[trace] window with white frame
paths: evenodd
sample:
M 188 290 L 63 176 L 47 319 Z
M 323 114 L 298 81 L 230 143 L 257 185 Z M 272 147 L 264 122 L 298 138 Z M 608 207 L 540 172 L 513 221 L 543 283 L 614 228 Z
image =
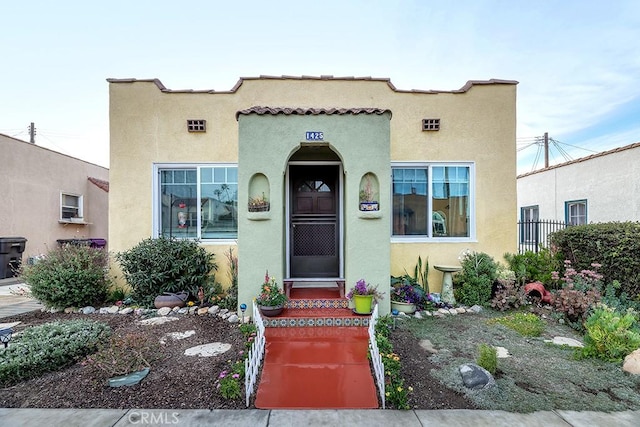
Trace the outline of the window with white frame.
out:
M 565 220 L 568 225 L 581 225 L 587 223 L 587 200 L 577 200 L 565 202 Z
M 238 176 L 236 165 L 207 165 L 189 166 L 155 165 L 157 175 L 155 221 L 157 225 L 157 234 L 167 237 L 190 238 L 207 240 L 218 239 L 237 239 L 238 216 L 237 211 Z
M 473 221 L 472 215 L 473 193 L 473 164 L 425 164 L 417 165 L 411 164 L 403 165 L 392 165 L 392 183 L 393 215 L 392 236 L 410 236 L 432 238 L 471 238 Z
M 83 217 L 83 196 L 81 195 L 66 193 L 61 193 L 60 202 L 61 209 L 60 212 L 60 220 L 82 219 Z

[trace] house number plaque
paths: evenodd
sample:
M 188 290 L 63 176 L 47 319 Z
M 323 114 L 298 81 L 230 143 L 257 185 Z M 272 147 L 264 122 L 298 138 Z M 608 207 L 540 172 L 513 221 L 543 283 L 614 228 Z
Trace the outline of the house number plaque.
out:
M 307 131 L 306 134 L 306 140 L 309 141 L 323 141 L 324 137 L 323 132 L 315 131 Z

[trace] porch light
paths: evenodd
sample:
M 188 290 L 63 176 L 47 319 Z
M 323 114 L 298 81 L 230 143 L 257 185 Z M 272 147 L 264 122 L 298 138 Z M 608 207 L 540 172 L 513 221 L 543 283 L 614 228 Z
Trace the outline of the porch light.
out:
M 12 337 L 13 329 L 9 328 L 4 328 L 6 329 L 0 329 L 0 342 L 3 343 L 5 348 L 7 348 L 8 344 Z

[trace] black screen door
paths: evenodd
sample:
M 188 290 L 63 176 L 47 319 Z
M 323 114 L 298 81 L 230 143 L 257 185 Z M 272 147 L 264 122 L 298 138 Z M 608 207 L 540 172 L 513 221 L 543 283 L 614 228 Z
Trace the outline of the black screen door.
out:
M 339 252 L 338 195 L 338 166 L 312 166 L 290 165 L 290 192 L 291 196 L 290 219 L 290 257 L 291 277 L 310 278 L 339 277 Z

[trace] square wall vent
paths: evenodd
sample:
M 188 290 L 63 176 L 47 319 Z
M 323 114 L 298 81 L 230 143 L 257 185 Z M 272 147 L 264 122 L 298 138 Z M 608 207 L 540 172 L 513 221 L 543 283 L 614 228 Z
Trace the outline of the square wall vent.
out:
M 206 120 L 200 119 L 188 119 L 187 122 L 187 126 L 188 132 L 206 132 Z
M 439 131 L 440 127 L 440 119 L 423 119 L 422 122 L 422 130 L 425 131 Z

